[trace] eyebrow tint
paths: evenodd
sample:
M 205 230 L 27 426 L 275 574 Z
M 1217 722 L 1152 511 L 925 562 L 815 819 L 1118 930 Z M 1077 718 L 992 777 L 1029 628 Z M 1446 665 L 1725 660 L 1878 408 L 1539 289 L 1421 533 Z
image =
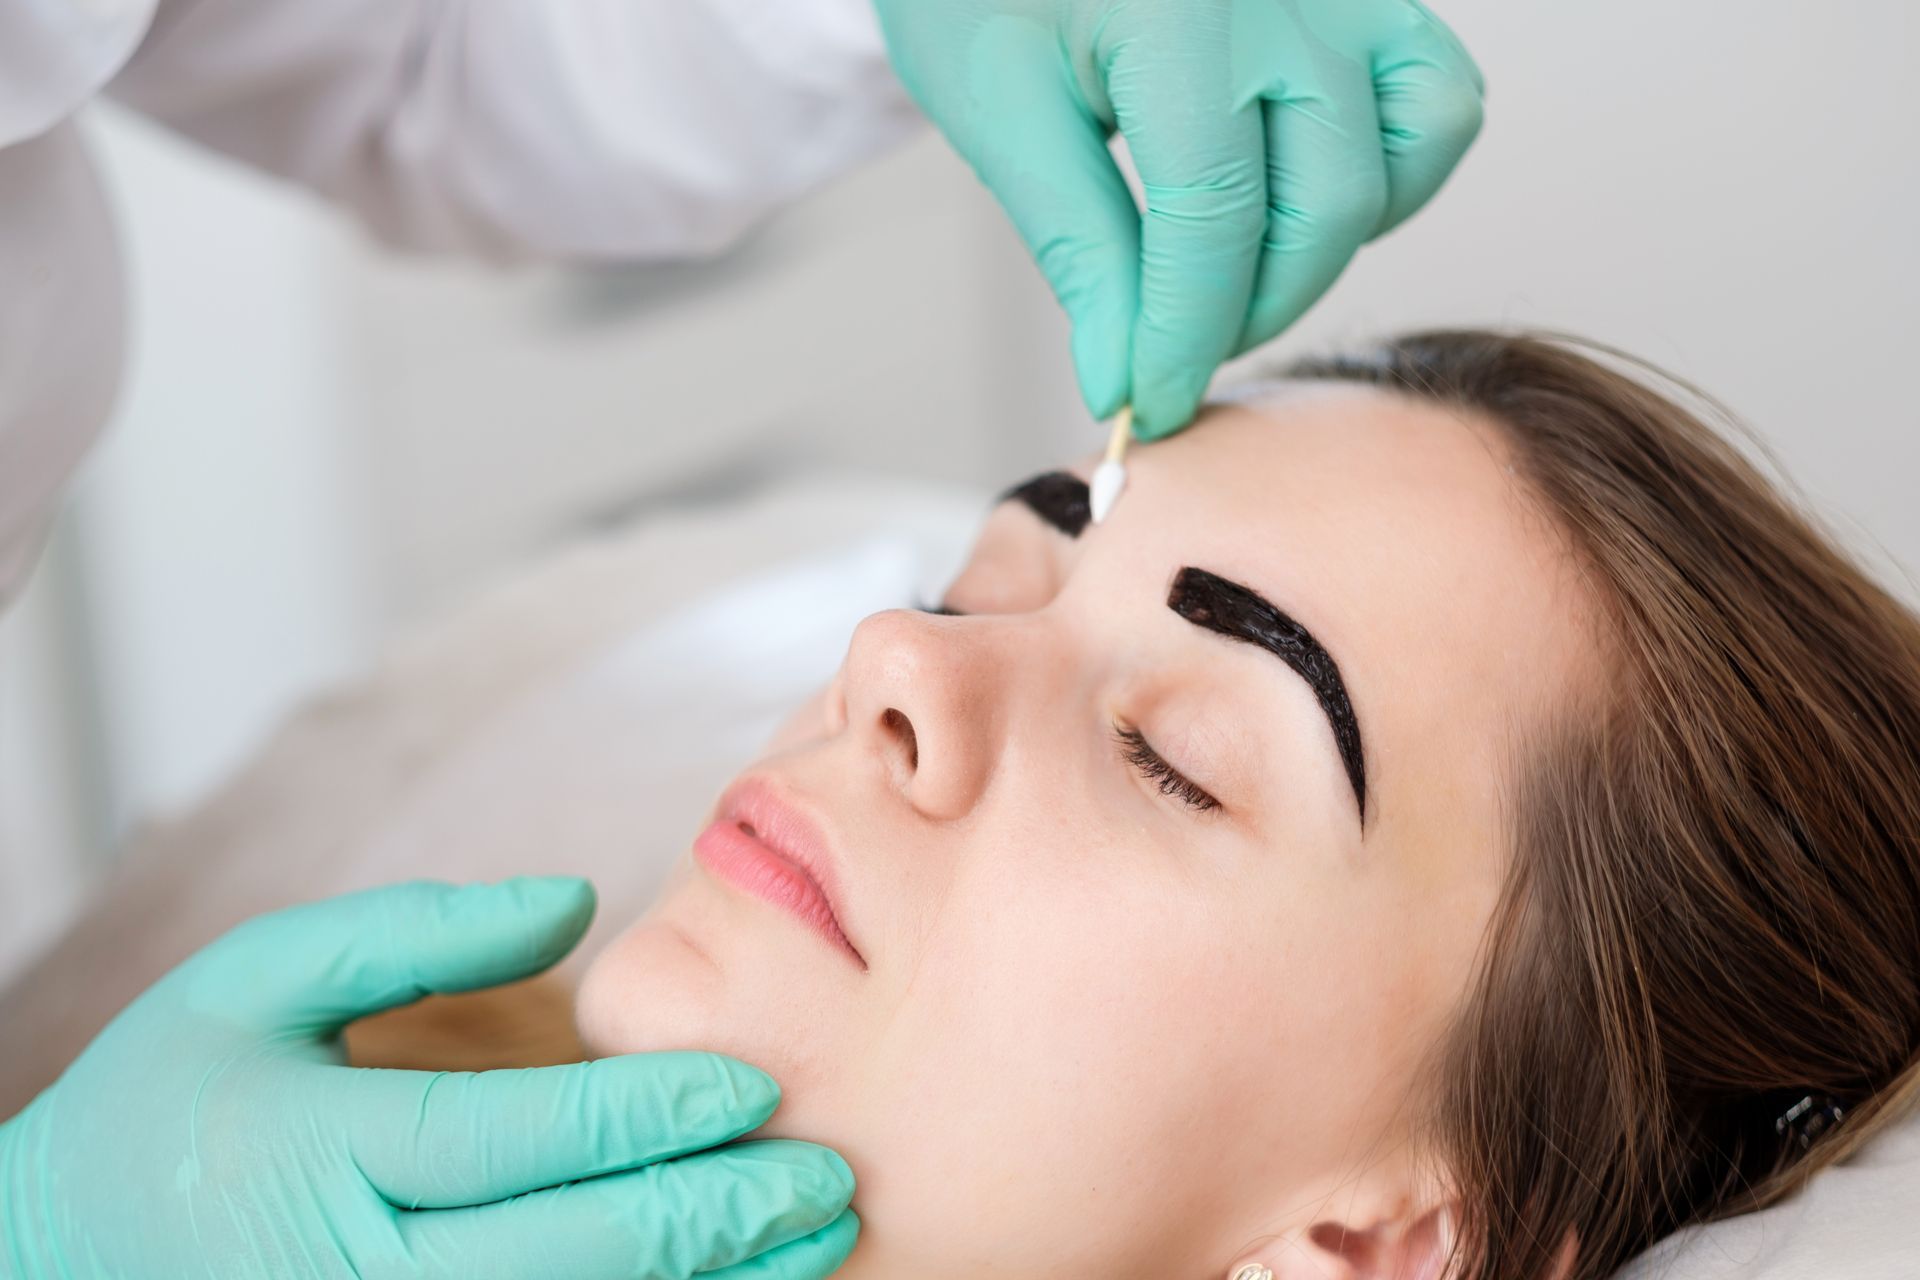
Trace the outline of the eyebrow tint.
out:
M 1010 489 L 999 501 L 1020 501 L 1047 523 L 1072 538 L 1078 538 L 1091 520 L 1090 492 L 1088 483 L 1067 472 L 1053 471 L 1040 474 Z
M 1359 728 L 1343 680 L 1333 659 L 1305 628 L 1254 591 L 1200 568 L 1184 567 L 1175 575 L 1167 602 L 1170 609 L 1193 624 L 1239 641 L 1256 645 L 1276 655 L 1308 683 L 1327 718 L 1365 823 L 1366 780 Z
M 1305 628 L 1253 590 L 1202 569 L 1184 566 L 1174 577 L 1167 602 L 1170 609 L 1196 626 L 1257 646 L 1277 656 L 1308 683 L 1327 718 L 1364 823 L 1367 786 L 1359 727 L 1338 667 L 1326 651 Z M 1009 489 L 999 501 L 1019 501 L 1045 522 L 1072 538 L 1079 538 L 1091 520 L 1089 484 L 1068 472 L 1050 470 Z

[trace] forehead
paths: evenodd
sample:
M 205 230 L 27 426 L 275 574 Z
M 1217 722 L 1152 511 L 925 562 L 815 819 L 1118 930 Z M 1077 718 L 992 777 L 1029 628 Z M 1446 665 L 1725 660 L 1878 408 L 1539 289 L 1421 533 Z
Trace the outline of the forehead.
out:
M 1315 634 L 1340 666 L 1360 720 L 1369 774 L 1386 820 L 1430 821 L 1436 807 L 1493 822 L 1515 732 L 1562 705 L 1593 667 L 1592 618 L 1568 542 L 1534 503 L 1497 428 L 1466 411 L 1360 387 L 1295 384 L 1270 397 L 1211 409 L 1194 427 L 1170 440 L 1131 451 L 1127 495 L 1095 537 L 1113 539 L 1112 551 L 1135 563 L 1201 565 L 1234 576 L 1268 595 Z

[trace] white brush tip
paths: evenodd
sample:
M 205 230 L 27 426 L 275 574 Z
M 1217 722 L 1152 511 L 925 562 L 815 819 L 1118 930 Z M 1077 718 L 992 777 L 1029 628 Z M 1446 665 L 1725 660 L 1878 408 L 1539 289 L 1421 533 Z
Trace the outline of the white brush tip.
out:
M 1101 462 L 1094 471 L 1090 483 L 1090 509 L 1093 522 L 1098 524 L 1104 521 L 1116 503 L 1125 484 L 1126 472 L 1123 464 L 1110 460 Z

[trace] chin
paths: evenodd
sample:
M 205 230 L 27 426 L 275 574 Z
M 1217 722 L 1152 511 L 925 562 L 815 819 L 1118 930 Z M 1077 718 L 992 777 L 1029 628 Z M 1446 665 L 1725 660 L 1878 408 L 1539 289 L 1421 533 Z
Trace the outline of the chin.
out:
M 633 925 L 593 960 L 578 991 L 575 1017 L 581 1040 L 594 1057 L 685 1049 L 706 1049 L 739 1054 L 717 1042 L 728 1040 L 727 985 L 723 974 L 705 952 L 678 926 L 649 917 Z
M 698 1051 L 726 1054 L 766 1071 L 782 1086 L 782 1105 L 760 1135 L 805 1137 L 817 1141 L 835 1107 L 833 1094 L 848 1087 L 846 1071 L 833 1071 L 836 1021 L 830 987 L 840 962 L 798 927 L 767 917 L 761 904 L 720 899 L 721 891 L 683 878 L 667 896 L 594 959 L 579 989 L 575 1017 L 580 1038 L 593 1057 L 649 1052 Z

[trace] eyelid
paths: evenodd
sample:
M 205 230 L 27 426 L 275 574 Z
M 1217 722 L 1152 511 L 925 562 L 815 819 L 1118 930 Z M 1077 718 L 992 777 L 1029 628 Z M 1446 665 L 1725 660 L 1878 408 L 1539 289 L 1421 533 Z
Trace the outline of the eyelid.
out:
M 1195 783 L 1151 745 L 1140 730 L 1132 726 L 1116 722 L 1113 727 L 1114 736 L 1124 761 L 1164 795 L 1181 801 L 1192 810 L 1202 813 L 1216 811 L 1223 807 L 1220 801 L 1204 788 Z

